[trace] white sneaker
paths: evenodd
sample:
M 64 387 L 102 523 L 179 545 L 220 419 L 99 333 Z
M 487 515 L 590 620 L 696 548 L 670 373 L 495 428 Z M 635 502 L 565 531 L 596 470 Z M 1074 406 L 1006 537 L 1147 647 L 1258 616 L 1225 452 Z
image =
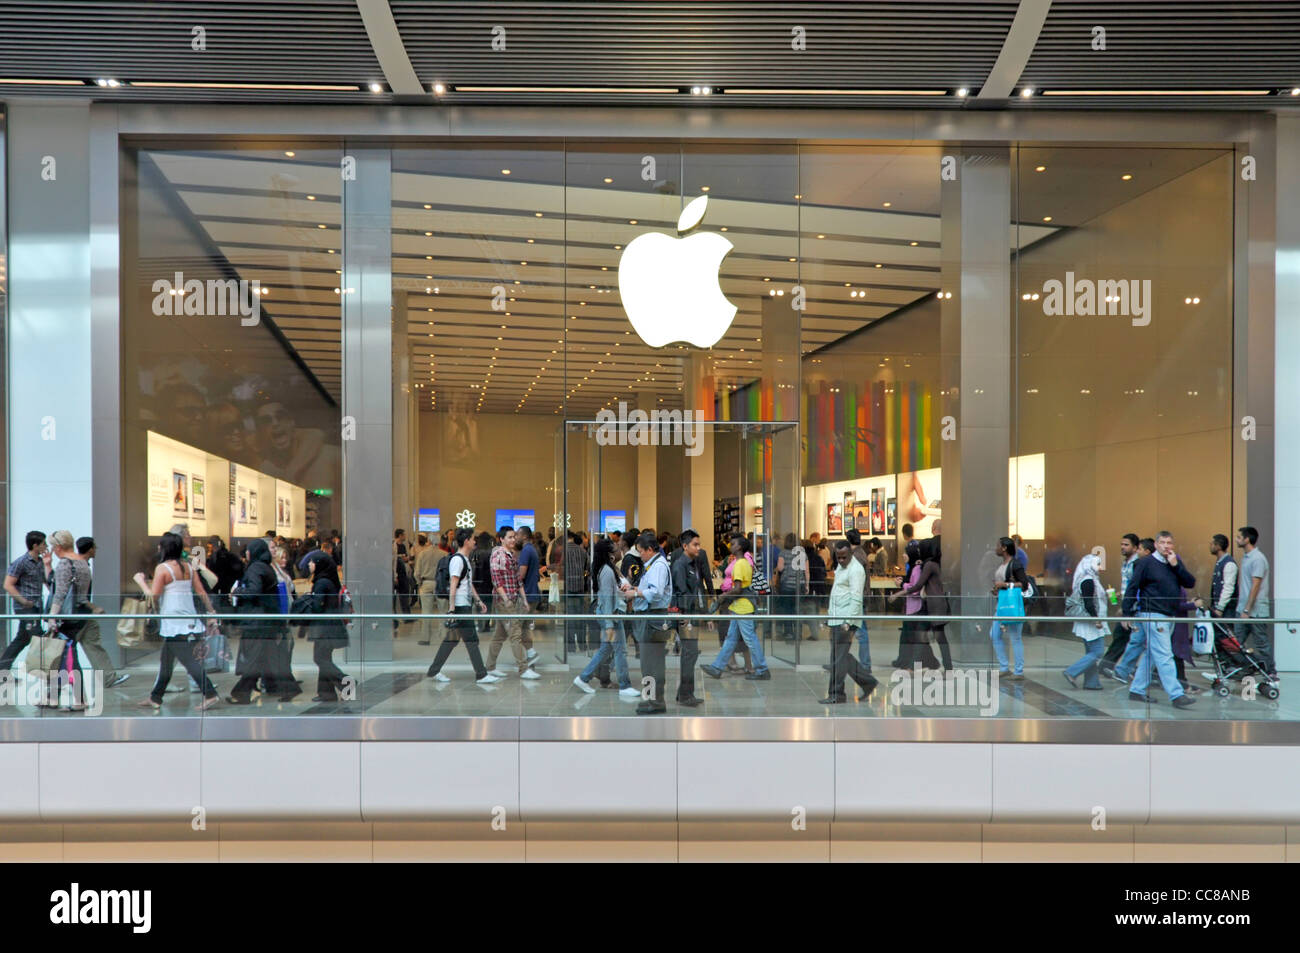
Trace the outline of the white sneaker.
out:
M 490 671 L 489 674 L 495 676 L 499 680 L 503 680 L 508 677 L 508 673 L 497 668 Z
M 619 691 L 619 696 L 625 698 L 640 698 L 642 693 L 639 689 L 630 686 Z
M 445 683 L 450 682 L 450 678 L 441 672 L 439 672 L 432 677 L 435 682 Z
M 482 678 L 476 680 L 476 684 L 481 685 L 492 685 L 502 681 L 501 677 L 492 672 L 490 672 Z
M 536 680 L 541 678 L 540 674 L 532 668 L 526 668 L 520 672 L 520 678 L 527 680 Z
M 591 687 L 588 683 L 582 680 L 580 676 L 577 676 L 573 681 L 574 684 L 584 692 L 590 694 L 595 694 L 596 690 Z
M 530 621 L 528 625 L 529 630 L 532 631 L 536 629 L 536 625 L 535 621 Z

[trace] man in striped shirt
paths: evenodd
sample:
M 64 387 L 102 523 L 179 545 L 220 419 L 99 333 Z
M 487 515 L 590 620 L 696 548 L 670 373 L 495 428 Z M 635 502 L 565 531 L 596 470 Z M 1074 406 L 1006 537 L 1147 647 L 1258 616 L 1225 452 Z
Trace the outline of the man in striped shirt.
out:
M 493 612 L 517 615 L 527 614 L 528 607 L 523 595 L 514 548 L 516 534 L 513 527 L 506 525 L 499 528 L 498 544 L 492 551 L 489 562 L 493 589 Z M 503 644 L 508 640 L 522 679 L 540 679 L 540 675 L 530 666 L 534 663 L 527 658 L 523 641 L 523 620 L 519 618 L 503 619 L 499 618 L 495 620 L 493 637 L 489 645 L 487 664 L 488 670 L 499 677 L 506 675 L 495 667 Z

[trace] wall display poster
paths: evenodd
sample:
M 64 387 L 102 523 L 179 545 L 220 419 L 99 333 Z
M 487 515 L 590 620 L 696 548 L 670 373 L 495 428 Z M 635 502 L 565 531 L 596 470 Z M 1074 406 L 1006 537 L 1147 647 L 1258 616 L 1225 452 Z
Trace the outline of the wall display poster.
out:
M 245 488 L 239 487 L 237 494 L 236 524 L 246 525 L 249 521 L 248 512 L 248 492 Z
M 258 520 L 257 492 L 258 491 L 250 489 L 248 492 L 248 521 L 255 524 Z
M 440 520 L 440 509 L 432 508 L 420 508 L 417 512 L 417 531 L 421 533 L 441 533 Z
M 177 516 L 189 516 L 188 476 L 184 472 L 173 470 L 172 477 L 172 495 L 173 513 Z
M 855 501 L 852 510 L 852 527 L 864 536 L 869 536 L 871 532 L 871 502 L 867 501 Z
M 838 503 L 831 503 L 827 505 L 827 534 L 838 536 L 843 534 L 843 511 L 842 504 Z
M 852 492 L 846 492 L 843 497 L 843 501 L 842 516 L 845 522 L 845 529 L 853 528 L 853 507 L 856 501 L 856 495 Z
M 897 500 L 894 498 L 888 498 L 886 504 L 886 513 L 887 527 L 886 532 L 892 535 L 897 533 Z
M 600 510 L 600 533 L 607 534 L 618 532 L 623 533 L 626 529 L 626 510 Z
M 194 517 L 201 518 L 205 516 L 205 478 L 197 474 L 192 474 L 190 482 L 191 498 L 191 512 Z
M 933 526 L 942 515 L 941 494 L 941 471 L 938 467 L 927 470 L 914 471 L 898 475 L 898 498 L 902 523 L 912 523 L 914 536 L 918 540 L 934 536 Z
M 872 488 L 871 493 L 871 535 L 881 535 L 885 533 L 886 522 L 885 517 L 885 503 L 887 492 L 884 488 Z

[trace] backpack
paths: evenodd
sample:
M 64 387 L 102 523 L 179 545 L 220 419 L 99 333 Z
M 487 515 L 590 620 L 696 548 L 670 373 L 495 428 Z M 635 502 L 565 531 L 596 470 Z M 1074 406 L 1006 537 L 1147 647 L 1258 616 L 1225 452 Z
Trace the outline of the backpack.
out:
M 440 598 L 447 598 L 450 594 L 450 561 L 454 553 L 448 553 L 437 563 L 435 574 L 435 595 Z

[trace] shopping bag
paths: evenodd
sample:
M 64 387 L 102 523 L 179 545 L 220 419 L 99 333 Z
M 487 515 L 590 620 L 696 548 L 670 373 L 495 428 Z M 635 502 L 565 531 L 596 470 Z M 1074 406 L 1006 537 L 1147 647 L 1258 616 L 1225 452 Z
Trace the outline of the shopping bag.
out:
M 1024 598 L 1021 589 L 1016 587 L 998 590 L 996 616 L 1001 617 L 1021 617 L 1025 615 Z
M 1210 654 L 1213 650 L 1213 625 L 1210 614 L 1207 610 L 1201 609 L 1196 612 L 1197 623 L 1193 626 L 1192 639 L 1192 650 L 1198 654 Z

